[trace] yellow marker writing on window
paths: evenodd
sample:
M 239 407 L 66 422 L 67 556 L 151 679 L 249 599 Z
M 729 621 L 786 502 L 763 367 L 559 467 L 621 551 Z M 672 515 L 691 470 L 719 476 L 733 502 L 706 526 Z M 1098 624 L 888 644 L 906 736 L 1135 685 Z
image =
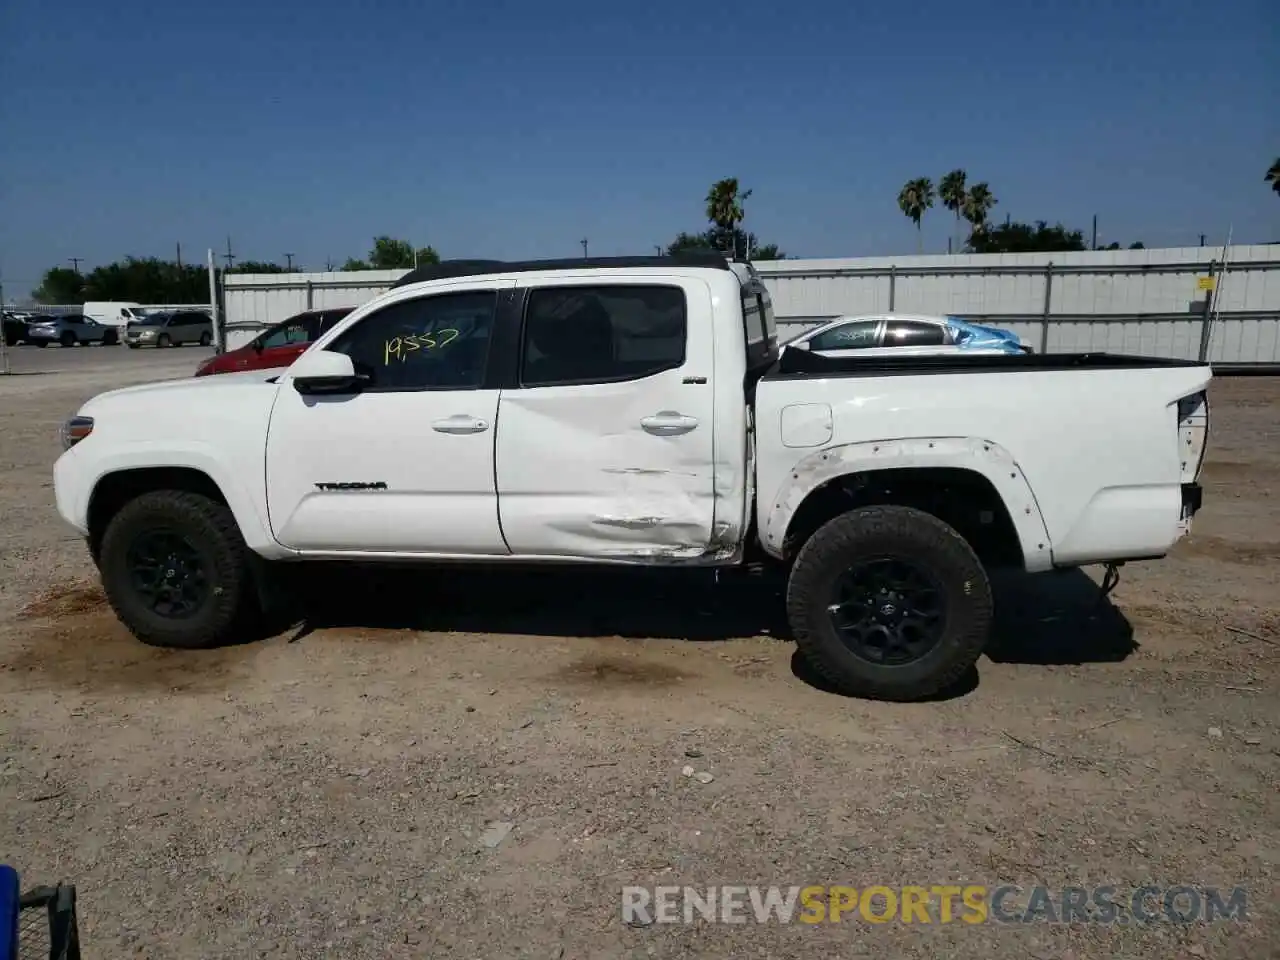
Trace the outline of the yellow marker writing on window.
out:
M 450 328 L 446 328 L 429 333 L 410 334 L 389 339 L 384 343 L 384 365 L 389 365 L 393 359 L 403 362 L 409 354 L 422 350 L 428 351 L 444 347 L 458 338 L 460 331 Z

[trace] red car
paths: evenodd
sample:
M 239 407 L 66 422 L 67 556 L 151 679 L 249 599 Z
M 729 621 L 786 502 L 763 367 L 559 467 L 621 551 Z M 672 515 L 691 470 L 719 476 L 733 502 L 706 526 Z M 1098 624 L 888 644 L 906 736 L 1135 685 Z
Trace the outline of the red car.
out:
M 307 311 L 289 318 L 269 328 L 249 343 L 235 350 L 228 351 L 207 360 L 196 370 L 195 376 L 247 371 L 289 366 L 312 342 L 355 309 L 354 307 L 340 307 Z

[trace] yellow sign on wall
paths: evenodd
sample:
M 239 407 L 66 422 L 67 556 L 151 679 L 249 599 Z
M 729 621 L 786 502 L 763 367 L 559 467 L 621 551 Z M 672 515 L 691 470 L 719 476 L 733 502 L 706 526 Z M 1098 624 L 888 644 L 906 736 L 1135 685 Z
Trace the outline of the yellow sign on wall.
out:
M 1199 290 L 1211 291 L 1215 289 L 1216 283 L 1216 279 L 1213 277 L 1199 277 L 1197 280 L 1197 286 Z

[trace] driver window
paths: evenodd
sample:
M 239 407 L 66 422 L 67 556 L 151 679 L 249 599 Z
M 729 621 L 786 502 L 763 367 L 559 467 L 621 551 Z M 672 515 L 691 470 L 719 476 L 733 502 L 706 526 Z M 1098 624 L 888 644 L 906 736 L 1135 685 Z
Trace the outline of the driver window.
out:
M 496 291 L 470 291 L 417 298 L 396 303 L 369 315 L 336 339 L 327 349 L 351 356 L 355 371 L 370 378 L 366 390 L 407 391 L 433 389 L 477 389 L 483 382 L 497 296 Z

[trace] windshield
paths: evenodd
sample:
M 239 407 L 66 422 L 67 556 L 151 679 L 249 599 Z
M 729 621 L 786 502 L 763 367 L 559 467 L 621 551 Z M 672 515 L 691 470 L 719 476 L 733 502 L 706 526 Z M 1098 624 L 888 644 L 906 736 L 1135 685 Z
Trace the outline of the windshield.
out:
M 140 325 L 155 326 L 162 325 L 169 319 L 167 314 L 156 313 L 158 314 L 151 314 L 139 317 L 135 322 Z

